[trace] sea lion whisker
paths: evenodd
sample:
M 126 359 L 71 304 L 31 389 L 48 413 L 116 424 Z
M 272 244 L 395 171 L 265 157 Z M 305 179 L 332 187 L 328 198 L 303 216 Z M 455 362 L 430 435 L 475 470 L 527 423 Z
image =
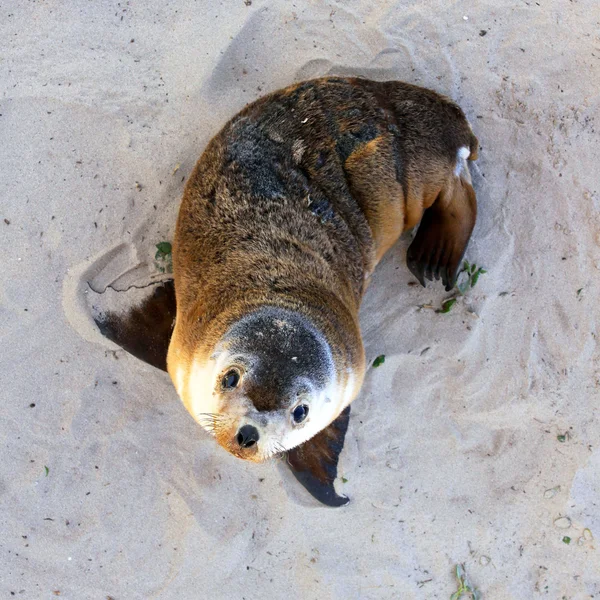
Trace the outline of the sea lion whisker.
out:
M 285 452 L 285 449 L 281 443 L 276 440 L 271 440 L 269 447 L 269 451 L 268 458 L 275 458 Z
M 225 416 L 217 413 L 196 413 L 197 418 L 198 417 L 208 417 L 217 420 L 226 418 Z
M 278 442 L 276 440 L 270 439 L 272 440 L 269 440 L 265 447 L 263 452 L 265 460 L 269 459 L 275 455 L 277 451 L 277 446 Z

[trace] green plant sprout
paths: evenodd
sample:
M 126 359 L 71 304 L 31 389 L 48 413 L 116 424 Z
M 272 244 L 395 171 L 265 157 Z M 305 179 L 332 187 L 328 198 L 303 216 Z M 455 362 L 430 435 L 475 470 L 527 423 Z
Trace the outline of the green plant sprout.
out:
M 487 273 L 485 269 L 479 267 L 475 264 L 471 264 L 465 259 L 462 270 L 458 273 L 456 287 L 461 295 L 464 295 L 468 289 L 475 287 L 479 279 L 480 275 Z
M 448 313 L 454 305 L 456 303 L 457 299 L 456 298 L 452 298 L 443 302 L 442 307 L 441 309 L 435 311 L 438 313 L 443 314 L 444 314 Z
M 459 586 L 456 592 L 452 593 L 450 600 L 460 600 L 465 594 L 472 600 L 481 600 L 481 594 L 476 588 L 471 585 L 466 575 L 463 565 L 459 564 L 455 566 L 455 575 Z
M 373 367 L 376 368 L 384 364 L 385 360 L 385 355 L 380 355 L 376 357 L 376 358 L 373 362 Z
M 156 245 L 157 250 L 155 254 L 155 265 L 158 270 L 162 273 L 172 273 L 172 246 L 170 242 L 165 241 L 157 244 Z
M 468 290 L 473 288 L 477 283 L 481 275 L 487 273 L 487 271 L 481 267 L 478 267 L 475 263 L 471 264 L 465 260 L 462 269 L 458 272 L 455 288 L 461 296 L 464 296 Z M 441 308 L 436 310 L 435 312 L 441 314 L 447 314 L 457 302 L 458 297 L 455 296 L 444 301 Z

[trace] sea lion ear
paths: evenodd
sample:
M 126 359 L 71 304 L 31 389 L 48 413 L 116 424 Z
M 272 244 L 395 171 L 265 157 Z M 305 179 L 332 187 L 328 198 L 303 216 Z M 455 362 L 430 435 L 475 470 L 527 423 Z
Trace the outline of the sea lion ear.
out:
M 312 496 L 325 505 L 333 507 L 343 506 L 349 502 L 349 497 L 337 495 L 334 486 L 334 482 L 337 476 L 337 468 L 340 454 L 342 450 L 349 422 L 350 406 L 348 406 L 335 421 L 311 439 L 288 452 L 287 457 L 287 462 L 296 479 L 303 485 Z
M 166 371 L 166 360 L 170 340 L 173 330 L 176 311 L 174 280 L 167 280 L 156 285 L 151 293 L 140 305 L 132 307 L 124 312 L 104 312 L 94 318 L 102 334 L 131 354 L 157 368 Z

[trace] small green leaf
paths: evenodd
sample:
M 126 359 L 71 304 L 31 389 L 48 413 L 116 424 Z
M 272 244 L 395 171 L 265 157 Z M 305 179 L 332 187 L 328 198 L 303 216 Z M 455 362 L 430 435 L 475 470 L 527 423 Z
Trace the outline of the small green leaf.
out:
M 347 483 L 348 481 L 348 479 L 344 477 L 341 478 L 341 479 L 343 483 Z
M 49 474 L 49 468 L 46 466 L 44 466 L 45 474 L 46 478 Z
M 471 267 L 470 272 L 471 274 L 475 273 L 477 269 L 477 265 L 476 264 L 472 264 Z
M 384 364 L 385 360 L 385 355 L 380 355 L 374 360 L 373 365 L 373 367 L 376 368 Z
M 571 541 L 571 538 L 567 536 L 564 536 L 562 540 L 565 544 L 569 545 Z
M 170 259 L 172 251 L 172 246 L 170 242 L 161 242 L 156 245 L 157 250 L 155 256 L 155 260 L 163 260 Z
M 172 247 L 171 242 L 161 242 L 156 245 L 157 250 L 155 256 L 155 266 L 158 271 L 162 273 L 166 272 L 171 273 L 172 271 Z
M 164 255 L 167 255 L 172 253 L 172 246 L 170 242 L 161 242 L 157 244 L 156 245 L 157 251 Z
M 577 290 L 577 296 L 580 296 L 581 292 L 582 292 L 583 288 L 581 288 Z
M 467 273 L 470 272 L 470 266 L 469 262 L 465 260 L 463 264 L 463 270 L 467 272 Z
M 474 288 L 481 274 L 484 274 L 488 272 L 483 268 L 479 268 L 471 277 L 471 287 Z
M 445 314 L 449 312 L 456 302 L 456 298 L 452 298 L 448 300 L 447 300 L 442 304 L 442 308 L 441 309 L 436 311 L 436 312 L 441 314 Z
M 566 440 L 567 439 L 566 434 L 562 434 L 557 436 L 557 440 L 562 443 L 564 443 Z

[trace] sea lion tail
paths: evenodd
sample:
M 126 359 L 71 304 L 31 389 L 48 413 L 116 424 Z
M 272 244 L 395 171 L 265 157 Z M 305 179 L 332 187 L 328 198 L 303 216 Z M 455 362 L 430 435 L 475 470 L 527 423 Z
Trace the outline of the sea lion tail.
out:
M 469 161 L 474 161 L 478 159 L 478 155 L 479 143 L 477 137 L 471 132 L 469 146 L 470 154 L 468 158 Z

